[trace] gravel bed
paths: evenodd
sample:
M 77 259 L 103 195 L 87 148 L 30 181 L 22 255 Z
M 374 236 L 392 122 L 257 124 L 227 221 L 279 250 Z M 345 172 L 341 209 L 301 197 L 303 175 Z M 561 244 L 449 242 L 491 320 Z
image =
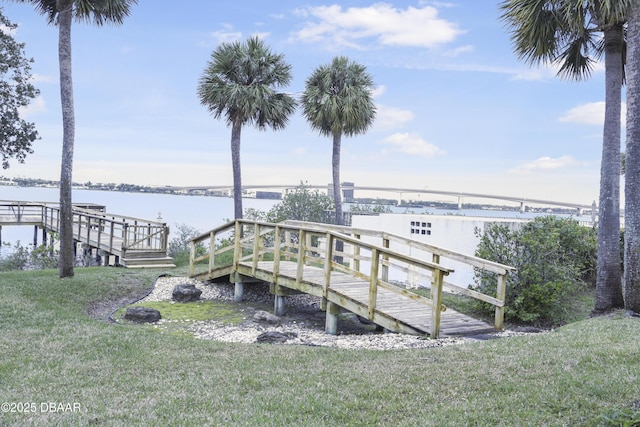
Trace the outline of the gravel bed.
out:
M 320 309 L 319 298 L 304 294 L 286 297 L 286 313 L 277 324 L 270 324 L 254 321 L 255 309 L 248 307 L 246 320 L 242 324 L 232 326 L 214 320 L 188 322 L 186 329 L 199 339 L 208 339 L 225 342 L 248 343 L 256 343 L 259 336 L 266 332 L 279 332 L 290 337 L 282 344 L 289 345 L 300 345 L 321 346 L 346 349 L 369 349 L 384 350 L 430 348 L 473 342 L 479 338 L 443 338 L 435 340 L 411 335 L 374 331 L 371 325 L 368 330 L 356 320 L 355 316 L 340 321 L 339 328 L 343 329 L 336 336 L 324 333 L 324 314 Z M 171 300 L 173 288 L 179 284 L 193 284 L 202 291 L 201 300 L 233 301 L 234 285 L 228 284 L 205 283 L 185 277 L 162 276 L 156 280 L 152 292 L 140 301 L 162 301 Z M 272 306 L 274 297 L 269 293 L 268 286 L 245 285 L 244 303 L 255 303 Z M 483 339 L 523 334 L 516 332 L 502 332 L 479 337 Z M 158 328 L 171 321 L 164 319 L 158 322 Z

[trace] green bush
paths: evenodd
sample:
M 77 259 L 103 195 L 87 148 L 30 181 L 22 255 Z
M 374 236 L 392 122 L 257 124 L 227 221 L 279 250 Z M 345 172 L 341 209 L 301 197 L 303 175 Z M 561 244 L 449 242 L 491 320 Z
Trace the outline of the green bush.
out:
M 321 193 L 317 190 L 312 190 L 302 182 L 292 193 L 286 194 L 281 202 L 273 206 L 270 210 L 266 212 L 254 209 L 249 209 L 245 210 L 244 215 L 246 219 L 276 223 L 286 220 L 294 220 L 314 222 L 323 222 L 323 213 L 333 209 L 333 200 L 329 197 Z
M 0 271 L 33 270 L 38 270 L 56 268 L 58 264 L 59 251 L 55 250 L 50 246 L 42 245 L 35 248 L 22 246 L 19 240 L 12 248 L 10 244 L 6 242 L 2 243 L 4 247 L 11 248 L 11 252 L 7 255 L 0 258 Z
M 168 255 L 174 259 L 174 263 L 178 266 L 189 265 L 190 251 L 189 241 L 193 238 L 201 234 L 201 232 L 193 227 L 183 224 L 176 224 L 177 232 L 177 236 L 170 240 L 167 251 Z M 201 244 L 196 245 L 196 255 L 199 256 L 205 254 L 205 247 Z
M 581 226 L 575 220 L 548 216 L 535 218 L 518 229 L 499 224 L 490 224 L 482 235 L 476 231 L 480 241 L 476 253 L 479 257 L 516 267 L 517 271 L 508 275 L 506 297 L 505 320 L 516 323 L 544 326 L 556 325 L 562 322 L 565 315 L 568 299 L 577 292 L 594 285 L 597 248 L 597 238 L 595 229 Z M 474 289 L 489 295 L 495 295 L 497 282 L 494 274 L 476 270 Z M 481 311 L 492 312 L 493 306 L 479 302 L 476 307 Z

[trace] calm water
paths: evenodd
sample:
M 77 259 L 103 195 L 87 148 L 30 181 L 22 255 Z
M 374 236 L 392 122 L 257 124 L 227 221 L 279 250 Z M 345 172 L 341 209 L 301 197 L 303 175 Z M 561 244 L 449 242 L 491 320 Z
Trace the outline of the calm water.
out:
M 220 225 L 227 219 L 233 218 L 233 198 L 222 197 L 187 196 L 88 190 L 73 190 L 73 203 L 94 203 L 106 206 L 106 212 L 156 221 L 159 217 L 173 229 L 182 224 L 190 226 L 203 233 Z M 60 190 L 53 188 L 0 186 L 0 200 L 9 200 L 58 203 Z M 531 218 L 541 214 L 504 211 L 478 210 L 449 210 L 430 208 L 394 208 L 394 213 L 425 213 L 439 215 L 449 214 L 471 216 L 518 218 Z M 32 226 L 7 226 L 2 228 L 2 241 L 13 244 L 19 240 L 24 245 L 32 243 L 34 230 Z M 243 209 L 252 208 L 266 211 L 279 201 L 248 198 L 243 200 Z

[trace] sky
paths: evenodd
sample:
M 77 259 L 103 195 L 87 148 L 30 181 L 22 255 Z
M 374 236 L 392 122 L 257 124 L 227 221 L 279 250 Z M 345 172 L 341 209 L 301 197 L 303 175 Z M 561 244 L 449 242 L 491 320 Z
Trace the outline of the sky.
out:
M 284 91 L 300 97 L 306 78 L 317 68 L 341 54 L 365 66 L 375 83 L 376 120 L 367 133 L 342 139 L 341 180 L 361 185 L 483 193 L 589 204 L 598 197 L 604 111 L 604 67 L 598 63 L 589 79 L 577 82 L 556 77 L 554 65 L 532 66 L 519 60 L 513 49 L 508 28 L 499 18 L 499 2 L 487 0 L 347 1 L 238 0 L 231 2 L 188 0 L 176 7 L 176 2 L 140 0 L 122 26 L 96 26 L 73 22 L 72 35 L 73 75 L 76 128 L 73 180 L 77 182 L 188 186 L 232 184 L 230 142 L 231 130 L 223 120 L 215 120 L 197 98 L 197 84 L 213 52 L 221 43 L 245 40 L 252 35 L 262 38 L 274 53 L 281 53 L 292 67 L 293 81 Z M 13 161 L 3 176 L 59 180 L 62 136 L 57 49 L 57 29 L 28 5 L 2 1 L 3 14 L 19 26 L 13 37 L 25 44 L 26 55 L 33 58 L 32 73 L 40 95 L 23 113 L 26 119 L 34 122 L 41 136 L 23 165 Z M 241 146 L 242 184 L 298 184 L 325 185 L 331 182 L 332 141 L 312 129 L 298 111 L 285 129 L 260 131 L 244 127 Z

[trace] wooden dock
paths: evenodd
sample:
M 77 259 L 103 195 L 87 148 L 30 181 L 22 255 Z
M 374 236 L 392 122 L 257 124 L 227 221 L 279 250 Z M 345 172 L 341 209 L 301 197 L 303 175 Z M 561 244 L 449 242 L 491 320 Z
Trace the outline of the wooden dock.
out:
M 89 204 L 76 204 L 73 210 L 73 228 L 75 248 L 90 253 L 94 252 L 105 260 L 105 264 L 109 265 L 112 256 L 114 264 L 130 268 L 152 267 L 156 268 L 175 267 L 172 258 L 167 255 L 167 250 L 169 229 L 166 223 L 107 213 L 104 206 Z M 42 230 L 42 244 L 53 244 L 53 238 L 60 230 L 60 211 L 57 204 L 36 202 L 34 203 L 18 201 L 0 201 L 0 232 L 3 226 L 12 226 L 21 225 L 34 226 L 34 246 L 37 246 L 38 230 Z
M 214 279 L 227 276 L 236 284 L 236 299 L 241 299 L 244 281 L 257 280 L 270 284 L 270 289 L 275 296 L 274 311 L 278 314 L 284 313 L 286 296 L 300 292 L 320 297 L 327 314 L 326 329 L 328 333 L 336 333 L 339 312 L 345 310 L 354 313 L 390 331 L 435 337 L 444 336 L 474 335 L 502 329 L 503 323 L 506 276 L 513 268 L 478 258 L 424 245 L 432 254 L 431 260 L 418 259 L 402 253 L 400 245 L 420 245 L 419 243 L 383 233 L 317 224 L 295 222 L 275 224 L 241 220 L 235 220 L 191 240 L 190 276 L 202 279 Z M 454 284 L 447 278 L 455 272 L 439 263 L 442 257 L 450 257 L 496 273 L 498 290 L 496 296 L 485 295 Z M 472 297 L 495 305 L 496 313 L 494 326 L 444 307 L 441 301 L 443 289 Z M 428 298 L 389 279 L 392 269 L 408 274 L 419 274 L 429 279 L 431 284 Z M 379 234 L 382 238 L 379 246 L 362 240 L 363 235 L 374 236 Z

